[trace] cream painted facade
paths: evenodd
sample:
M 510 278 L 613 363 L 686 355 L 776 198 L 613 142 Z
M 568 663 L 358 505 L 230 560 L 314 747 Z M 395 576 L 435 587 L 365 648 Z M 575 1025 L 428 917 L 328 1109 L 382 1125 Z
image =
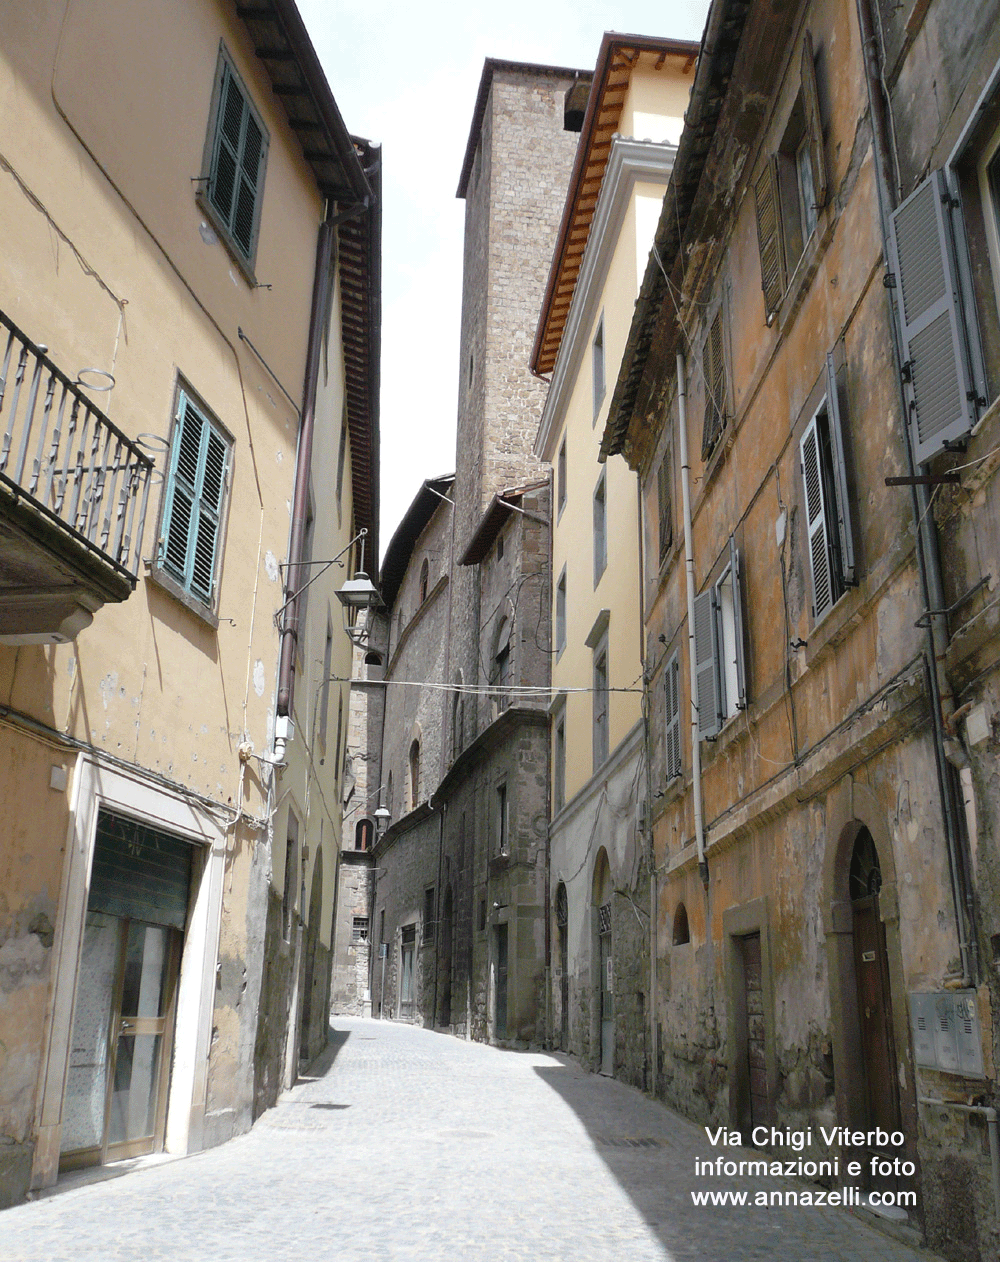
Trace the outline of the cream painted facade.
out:
M 309 1050 L 317 1050 L 316 999 L 325 1005 L 340 826 L 343 750 L 337 719 L 343 685 L 323 686 L 325 673 L 349 677 L 350 649 L 333 592 L 346 575 L 335 567 L 312 587 L 299 644 L 294 736 L 282 768 L 273 753 L 279 642 L 275 619 L 282 606 L 320 224 L 326 211 L 369 187 L 328 90 L 303 57 L 305 32 L 292 3 L 276 0 L 266 21 L 292 54 L 270 68 L 255 53 L 262 35 L 214 0 L 132 6 L 116 0 L 67 0 L 0 13 L 0 356 L 7 388 L 0 429 L 13 423 L 18 358 L 50 377 L 57 368 L 67 411 L 46 416 L 56 429 L 87 399 L 131 446 L 98 456 L 110 486 L 121 460 L 154 459 L 143 535 L 129 590 L 107 544 L 87 545 L 55 513 L 5 461 L 0 506 L 0 798 L 5 823 L 0 858 L 0 1206 L 55 1181 L 69 1144 L 73 1161 L 101 1161 L 152 1150 L 190 1152 L 242 1132 L 295 1075 L 301 1027 Z M 331 558 L 356 534 L 351 441 L 364 425 L 347 433 L 339 280 L 332 296 L 318 384 L 313 458 L 312 556 Z M 228 73 L 264 135 L 249 251 L 235 248 L 208 197 L 219 93 Z M 179 842 L 180 920 L 169 925 L 94 909 L 105 835 L 118 830 L 135 853 Z M 204 422 L 199 476 L 208 480 L 211 443 L 222 456 L 213 554 L 187 536 L 194 564 L 207 565 L 207 595 L 169 572 L 169 549 L 182 509 L 169 507 L 186 420 Z M 65 621 L 26 628 L 22 580 L 10 567 L 15 513 L 27 555 L 60 576 L 58 600 L 78 603 Z M 324 113 L 330 167 L 308 162 L 274 77 L 299 76 L 312 108 Z M 161 1015 L 130 1019 L 125 1003 L 135 925 L 144 936 L 142 986 L 160 984 Z M 88 1020 L 97 1061 L 84 1069 L 80 1032 Z M 57 444 L 54 430 L 37 442 L 38 460 Z M 133 1075 L 133 1101 L 121 1096 L 127 1062 Z M 141 1069 L 143 1039 L 161 1040 Z M 21 528 L 37 505 L 38 533 Z M 250 231 L 233 210 L 232 233 Z M 101 1085 L 117 1064 L 114 1092 Z M 342 491 L 333 485 L 341 451 Z M 286 853 L 297 867 L 286 884 Z
M 550 972 L 550 1034 L 554 1041 L 609 1073 L 617 1072 L 642 1085 L 646 1071 L 645 1021 L 632 1007 L 648 989 L 647 884 L 640 833 L 646 796 L 642 692 L 642 627 L 639 590 L 640 547 L 638 482 L 623 461 L 599 462 L 599 451 L 608 407 L 681 129 L 691 78 L 691 49 L 646 40 L 632 65 L 620 59 L 617 37 L 605 37 L 587 119 L 616 106 L 621 116 L 608 145 L 586 245 L 558 339 L 558 349 L 534 451 L 554 468 L 552 552 L 553 634 L 550 858 L 554 947 Z M 580 146 L 588 155 L 583 174 L 588 196 L 597 183 L 594 165 L 601 138 L 585 124 Z M 577 232 L 583 185 L 577 180 L 570 187 L 564 224 Z M 541 315 L 545 332 L 559 323 L 558 307 L 551 305 Z M 611 915 L 611 903 L 631 904 L 625 916 Z M 557 252 L 552 271 L 558 279 L 567 265 Z

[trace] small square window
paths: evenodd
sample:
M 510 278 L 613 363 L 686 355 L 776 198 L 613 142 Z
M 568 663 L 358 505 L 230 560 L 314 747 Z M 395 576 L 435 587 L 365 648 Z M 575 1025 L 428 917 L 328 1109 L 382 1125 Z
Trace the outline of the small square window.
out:
M 354 917 L 352 929 L 352 942 L 357 943 L 367 943 L 369 938 L 369 921 L 368 917 Z

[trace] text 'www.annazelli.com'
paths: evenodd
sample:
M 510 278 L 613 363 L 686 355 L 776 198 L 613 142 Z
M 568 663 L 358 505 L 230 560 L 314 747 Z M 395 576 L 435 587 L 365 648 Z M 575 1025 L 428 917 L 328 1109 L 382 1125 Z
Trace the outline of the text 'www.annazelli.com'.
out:
M 873 1191 L 866 1194 L 854 1186 L 829 1191 L 824 1189 L 738 1191 L 728 1190 L 700 1190 L 690 1192 L 694 1206 L 723 1207 L 806 1207 L 874 1205 L 906 1207 L 916 1205 L 916 1193 L 911 1191 Z

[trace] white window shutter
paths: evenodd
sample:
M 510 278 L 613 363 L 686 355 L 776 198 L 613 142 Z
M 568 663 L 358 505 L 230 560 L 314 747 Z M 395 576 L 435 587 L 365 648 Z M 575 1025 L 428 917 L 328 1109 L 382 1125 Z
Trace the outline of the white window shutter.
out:
M 966 335 L 952 235 L 951 196 L 942 171 L 934 171 L 892 214 L 892 241 L 905 380 L 916 463 L 923 463 L 969 433 L 976 421 L 975 402 L 968 365 Z
M 676 652 L 667 664 L 664 677 L 665 703 L 665 723 L 664 770 L 665 778 L 668 782 L 681 773 L 681 724 L 679 674 L 679 660 Z
M 828 353 L 826 359 L 827 391 L 827 411 L 834 469 L 833 473 L 836 496 L 836 523 L 839 536 L 842 572 L 841 577 L 845 585 L 852 586 L 856 583 L 855 550 L 851 523 L 850 506 L 842 417 L 840 412 L 836 373 L 832 354 Z
M 740 554 L 735 542 L 735 538 L 731 535 L 729 541 L 731 582 L 732 586 L 735 651 L 735 659 L 737 678 L 737 696 L 734 701 L 738 709 L 745 709 L 747 704 L 746 665 L 745 659 L 742 602 Z
M 816 418 L 809 423 L 801 440 L 800 453 L 804 490 L 812 584 L 814 621 L 819 621 L 833 604 L 832 575 L 830 569 L 830 552 L 827 533 L 827 515 L 824 497 Z
M 721 729 L 720 696 L 718 673 L 718 641 L 716 608 L 717 596 L 715 588 L 711 587 L 694 600 L 694 627 L 696 690 L 700 739 L 713 739 Z

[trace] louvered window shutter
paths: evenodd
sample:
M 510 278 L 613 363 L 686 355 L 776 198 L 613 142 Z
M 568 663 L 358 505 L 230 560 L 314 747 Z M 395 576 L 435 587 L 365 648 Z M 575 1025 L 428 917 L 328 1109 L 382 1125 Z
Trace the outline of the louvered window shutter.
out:
M 965 333 L 953 244 L 950 197 L 942 171 L 934 171 L 894 212 L 891 219 L 899 317 L 911 427 L 916 461 L 924 463 L 951 443 L 966 436 L 977 420 L 967 358 Z
M 776 165 L 773 156 L 767 162 L 755 184 L 756 219 L 761 266 L 762 287 L 764 292 L 766 316 L 769 324 L 778 306 L 785 288 L 785 272 Z
M 742 602 L 740 552 L 736 545 L 734 536 L 730 536 L 729 542 L 731 585 L 732 585 L 735 659 L 737 679 L 737 695 L 735 702 L 737 709 L 745 709 L 747 702 L 746 667 L 744 645 Z
M 665 780 L 670 781 L 681 773 L 681 724 L 679 678 L 679 660 L 676 652 L 667 664 L 664 678 L 665 700 L 665 755 L 664 760 Z
M 726 416 L 726 384 L 722 310 L 716 313 L 705 341 L 703 352 L 703 368 L 705 392 L 705 410 L 702 441 L 702 459 L 707 460 L 725 426 Z
M 826 205 L 828 185 L 819 101 L 815 72 L 814 52 L 811 35 L 807 29 L 804 37 L 801 62 L 801 91 L 812 164 L 813 183 L 817 209 Z
M 842 419 L 840 411 L 836 372 L 832 354 L 828 353 L 826 359 L 827 393 L 827 410 L 833 465 L 833 478 L 836 498 L 835 513 L 840 545 L 841 577 L 844 584 L 852 586 L 856 583 L 856 571 L 855 552 L 851 522 L 850 505 Z
M 659 553 L 661 561 L 669 553 L 672 543 L 672 515 L 671 474 L 669 452 L 663 455 L 658 471 Z
M 833 604 L 833 588 L 828 537 L 828 524 L 824 495 L 817 422 L 815 418 L 809 424 L 800 442 L 800 453 L 804 490 L 812 583 L 814 621 L 818 622 Z
M 720 693 L 718 677 L 718 640 L 716 608 L 718 595 L 713 586 L 694 600 L 694 629 L 696 689 L 700 739 L 710 739 L 716 736 L 721 728 L 722 718 L 720 714 Z
M 252 256 L 259 214 L 260 193 L 267 149 L 267 138 L 230 66 L 224 62 L 208 195 L 211 202 L 220 215 L 238 250 L 249 260 Z
M 210 604 L 214 595 L 217 550 L 228 468 L 229 446 L 206 418 L 200 415 L 187 397 L 181 392 L 164 525 L 163 566 L 184 588 Z

